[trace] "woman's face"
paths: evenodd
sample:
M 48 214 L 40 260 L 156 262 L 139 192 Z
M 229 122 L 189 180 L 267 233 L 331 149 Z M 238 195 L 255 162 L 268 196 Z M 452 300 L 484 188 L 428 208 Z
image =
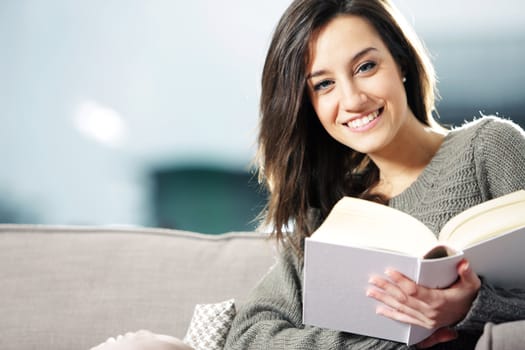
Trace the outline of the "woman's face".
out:
M 403 124 L 411 113 L 407 103 L 401 70 L 373 26 L 365 19 L 352 15 L 343 15 L 333 19 L 314 36 L 310 44 L 310 62 L 307 68 L 307 81 L 309 96 L 313 106 L 322 125 L 334 139 L 359 152 L 370 154 L 379 153 L 391 146 Z

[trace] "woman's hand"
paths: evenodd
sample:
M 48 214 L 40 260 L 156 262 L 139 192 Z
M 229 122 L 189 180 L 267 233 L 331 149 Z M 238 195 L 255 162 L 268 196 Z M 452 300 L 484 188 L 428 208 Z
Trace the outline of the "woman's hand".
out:
M 447 327 L 457 323 L 465 317 L 481 285 L 481 281 L 471 268 L 466 260 L 462 260 L 457 267 L 459 279 L 447 289 L 433 289 L 420 286 L 399 272 L 392 270 L 385 271 L 390 280 L 377 276 L 372 276 L 369 282 L 375 287 L 367 289 L 367 295 L 383 303 L 377 307 L 376 312 L 384 316 L 398 321 L 423 327 L 429 329 L 439 329 L 427 340 L 430 345 L 433 336 L 436 342 L 448 341 L 453 339 L 453 333 Z
M 114 338 L 110 338 L 103 343 L 91 349 L 92 350 L 194 350 L 188 345 L 187 345 L 177 338 L 165 335 L 155 334 L 145 330 L 132 333 L 126 333 L 124 336 L 120 335 Z

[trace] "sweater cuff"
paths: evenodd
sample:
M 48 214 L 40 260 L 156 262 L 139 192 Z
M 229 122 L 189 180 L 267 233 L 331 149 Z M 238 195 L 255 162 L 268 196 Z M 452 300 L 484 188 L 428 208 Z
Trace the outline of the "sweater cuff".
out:
M 484 278 L 480 277 L 481 285 L 477 295 L 464 319 L 457 323 L 454 328 L 458 330 L 474 330 L 478 331 L 483 329 L 484 325 L 490 317 L 492 311 L 490 307 L 492 303 L 489 301 L 494 300 L 494 290 L 489 286 Z

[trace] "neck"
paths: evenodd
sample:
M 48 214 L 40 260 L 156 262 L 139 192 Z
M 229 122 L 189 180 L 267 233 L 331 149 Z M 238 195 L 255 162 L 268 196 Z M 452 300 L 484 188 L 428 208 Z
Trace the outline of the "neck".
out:
M 379 183 L 372 188 L 372 192 L 383 196 L 387 198 L 391 198 L 399 194 L 408 188 L 419 176 L 430 162 L 440 147 L 446 134 L 445 130 L 438 128 L 429 127 L 421 124 L 415 117 L 408 121 L 409 125 L 400 134 L 389 148 L 384 150 L 380 153 L 373 154 L 369 154 L 369 156 L 379 169 L 380 177 Z

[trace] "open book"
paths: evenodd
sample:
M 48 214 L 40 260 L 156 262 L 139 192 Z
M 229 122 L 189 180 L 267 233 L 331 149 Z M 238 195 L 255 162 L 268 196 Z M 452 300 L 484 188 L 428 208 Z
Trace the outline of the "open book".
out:
M 525 288 L 525 191 L 521 190 L 483 203 L 468 209 L 451 219 L 437 236 L 427 227 L 412 216 L 387 206 L 360 199 L 345 197 L 336 204 L 324 222 L 305 242 L 303 308 L 303 320 L 305 324 L 403 342 L 410 345 L 425 339 L 435 331 L 391 320 L 375 313 L 377 301 L 366 296 L 369 276 L 383 274 L 387 268 L 394 268 L 421 285 L 433 288 L 447 287 L 457 279 L 456 265 L 465 257 L 476 273 L 484 277 L 494 285 L 506 288 Z

